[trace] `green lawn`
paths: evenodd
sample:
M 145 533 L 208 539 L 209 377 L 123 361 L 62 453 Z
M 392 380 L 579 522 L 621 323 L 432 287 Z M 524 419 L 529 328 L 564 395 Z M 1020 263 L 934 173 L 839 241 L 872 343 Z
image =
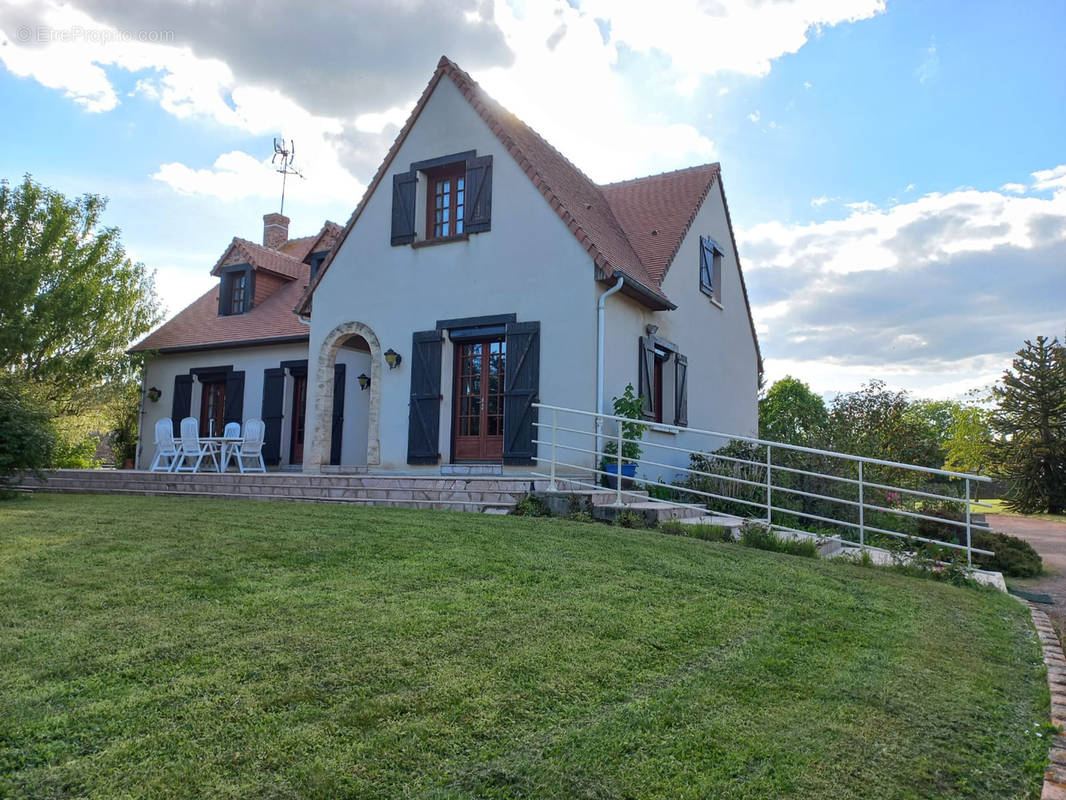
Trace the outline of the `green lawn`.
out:
M 1047 688 L 1026 609 L 1007 596 L 861 568 L 640 531 L 568 521 L 273 502 L 40 495 L 0 505 L 0 797 L 185 798 L 820 798 L 1037 798 L 1047 748 Z
M 1045 512 L 1026 515 L 1015 512 L 1010 510 L 1005 507 L 1002 500 L 996 499 L 989 500 L 981 500 L 979 504 L 971 504 L 972 513 L 980 513 L 1003 514 L 1026 517 L 1039 518 L 1066 522 L 1066 515 L 1062 514 L 1050 514 Z

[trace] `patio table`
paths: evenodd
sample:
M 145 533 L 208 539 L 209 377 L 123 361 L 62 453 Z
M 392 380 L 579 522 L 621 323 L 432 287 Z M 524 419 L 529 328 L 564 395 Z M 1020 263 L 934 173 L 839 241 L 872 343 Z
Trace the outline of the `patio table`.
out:
M 199 437 L 199 441 L 201 445 L 207 445 L 220 454 L 219 473 L 225 473 L 228 467 L 229 461 L 244 443 L 244 437 L 208 436 L 210 437 Z

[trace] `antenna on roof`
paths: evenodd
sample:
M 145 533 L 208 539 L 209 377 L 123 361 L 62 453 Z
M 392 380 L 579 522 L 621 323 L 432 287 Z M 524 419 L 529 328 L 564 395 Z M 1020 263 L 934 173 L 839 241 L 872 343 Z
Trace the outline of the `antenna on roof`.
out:
M 284 139 L 273 138 L 274 153 L 271 164 L 275 166 L 276 171 L 283 175 L 280 213 L 284 215 L 284 205 L 286 182 L 288 174 L 293 174 L 301 178 L 305 178 L 300 171 L 293 167 L 293 163 L 295 151 L 294 141 L 290 139 L 287 147 Z

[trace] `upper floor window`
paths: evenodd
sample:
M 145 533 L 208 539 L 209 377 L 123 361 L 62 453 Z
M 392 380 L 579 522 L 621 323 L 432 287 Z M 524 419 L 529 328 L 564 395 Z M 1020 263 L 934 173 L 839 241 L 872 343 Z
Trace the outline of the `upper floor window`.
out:
M 723 254 L 721 249 L 715 241 L 709 237 L 700 236 L 700 290 L 717 303 L 721 304 L 721 285 L 722 263 Z
M 466 172 L 465 163 L 461 162 L 456 165 L 451 165 L 427 173 L 427 239 L 443 238 L 455 235 L 461 235 L 464 231 Z
M 225 268 L 221 274 L 219 301 L 219 315 L 234 315 L 246 313 L 250 310 L 253 302 L 255 281 L 253 272 L 250 266 L 246 265 Z
M 408 172 L 393 174 L 391 241 L 392 246 L 450 240 L 488 231 L 491 227 L 492 185 L 492 155 L 477 156 L 476 151 L 468 151 L 412 163 Z
M 233 274 L 230 278 L 232 282 L 231 293 L 230 314 L 238 314 L 243 313 L 246 309 L 248 282 L 247 274 L 245 272 Z

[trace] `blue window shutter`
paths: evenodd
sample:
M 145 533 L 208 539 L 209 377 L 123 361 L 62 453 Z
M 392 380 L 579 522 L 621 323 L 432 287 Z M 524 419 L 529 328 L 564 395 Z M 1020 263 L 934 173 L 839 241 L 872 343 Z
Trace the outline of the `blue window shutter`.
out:
M 172 421 L 174 429 L 174 437 L 180 437 L 180 421 L 190 415 L 191 409 L 192 375 L 176 375 L 174 382 L 174 390 L 172 406 Z
M 532 404 L 539 401 L 540 321 L 507 323 L 506 344 L 503 429 L 504 435 L 503 464 L 530 464 L 535 462 L 536 447 L 532 440 L 536 437 L 537 410 Z
M 262 452 L 265 462 L 269 465 L 276 465 L 280 463 L 280 449 L 284 394 L 284 368 L 269 368 L 264 371 L 262 406 L 261 416 L 265 426 L 265 436 Z
M 688 425 L 687 408 L 687 358 L 678 352 L 675 356 L 675 414 L 674 425 L 684 427 Z
M 411 383 L 409 409 L 409 426 L 407 464 L 435 464 L 439 462 L 439 430 L 441 407 L 441 379 L 443 336 L 439 330 L 417 332 L 413 333 L 411 360 Z
M 415 204 L 417 180 L 417 173 L 412 172 L 393 175 L 393 196 L 391 242 L 393 246 L 413 243 L 415 235 Z
M 491 230 L 492 180 L 492 154 L 472 159 L 467 162 L 466 189 L 466 214 L 465 229 L 467 233 L 477 233 Z

